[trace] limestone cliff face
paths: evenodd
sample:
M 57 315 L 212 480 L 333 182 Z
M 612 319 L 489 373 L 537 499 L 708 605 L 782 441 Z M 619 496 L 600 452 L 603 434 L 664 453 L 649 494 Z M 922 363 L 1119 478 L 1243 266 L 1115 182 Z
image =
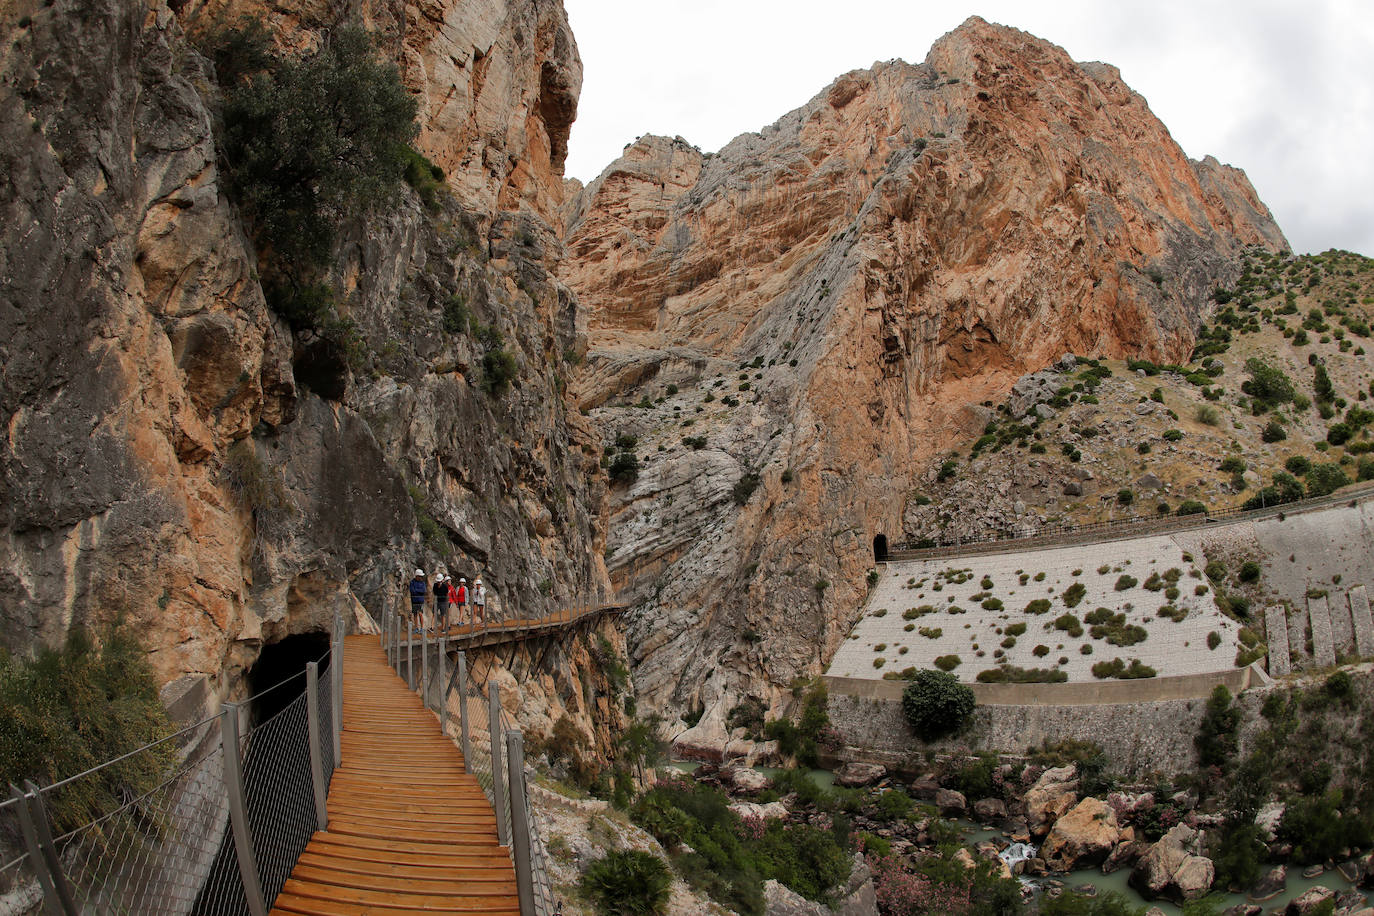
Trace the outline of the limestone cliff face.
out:
M 1214 161 L 1191 162 L 1112 66 L 1075 63 L 1054 44 L 974 18 L 936 43 L 922 65 L 890 62 L 842 76 L 804 107 L 706 157 L 682 140 L 644 137 L 566 205 L 568 255 L 562 275 L 586 310 L 589 356 L 576 382 L 577 399 L 608 433 L 638 435 L 639 478 L 615 490 L 608 557 L 613 581 L 638 606 L 630 634 L 639 689 L 657 707 L 705 709 L 693 738 L 717 741 L 724 713 L 740 695 L 820 669 L 860 603 L 876 535 L 897 538 L 911 472 L 977 420 L 971 406 L 1001 399 L 1016 378 L 1067 353 L 1185 358 L 1211 289 L 1234 278 L 1234 256 L 1246 244 L 1285 249 L 1286 241 L 1242 173 Z
M 487 214 L 530 207 L 548 221 L 562 201 L 562 171 L 582 78 L 582 65 L 562 4 L 517 0 L 418 0 L 366 0 L 357 4 L 312 0 L 284 3 L 255 0 L 186 0 L 171 4 L 193 32 L 254 17 L 261 19 L 284 46 L 313 48 L 330 28 L 346 21 L 361 21 L 400 69 L 403 80 L 418 98 L 420 133 L 416 146 L 448 174 L 451 186 L 470 209 Z
M 485 576 L 499 608 L 526 614 L 606 597 L 603 496 L 589 423 L 563 401 L 564 355 L 578 350 L 571 292 L 553 277 L 562 154 L 581 69 L 561 7 L 531 0 L 415 7 L 378 5 L 363 11 L 389 40 L 424 103 L 424 148 L 449 169 L 451 193 L 432 214 L 406 189 L 396 207 L 345 224 L 329 275 L 360 335 L 351 370 L 328 399 L 310 389 L 310 349 L 264 303 L 254 251 L 220 185 L 210 104 L 214 74 L 186 37 L 222 9 L 117 0 L 57 0 L 7 6 L 0 68 L 0 348 L 0 642 L 16 651 L 59 641 L 68 627 L 125 613 L 144 633 L 170 702 L 188 696 L 191 710 L 242 690 L 241 675 L 265 642 L 318 627 L 338 609 L 361 622 L 390 604 L 415 566 Z M 470 335 L 443 330 L 443 303 L 455 301 L 503 335 L 519 369 L 511 391 L 493 397 L 480 388 L 483 349 Z M 281 42 L 307 44 L 343 9 L 310 3 L 266 11 Z M 541 718 L 556 718 L 570 694 L 563 682 L 537 704 Z

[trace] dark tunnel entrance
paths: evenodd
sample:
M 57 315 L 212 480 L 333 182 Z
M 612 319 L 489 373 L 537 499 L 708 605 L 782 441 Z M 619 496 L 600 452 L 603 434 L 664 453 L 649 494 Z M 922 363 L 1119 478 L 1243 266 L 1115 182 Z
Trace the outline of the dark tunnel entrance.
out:
M 884 562 L 888 559 L 889 551 L 887 538 L 885 534 L 877 534 L 874 539 L 873 544 L 874 558 L 876 562 Z
M 252 713 L 254 722 L 266 721 L 289 705 L 306 690 L 305 670 L 310 661 L 320 661 L 319 673 L 322 678 L 328 666 L 329 634 L 321 632 L 309 632 L 289 636 L 277 642 L 264 645 L 258 659 L 247 671 L 245 676 L 248 694 L 252 699 Z

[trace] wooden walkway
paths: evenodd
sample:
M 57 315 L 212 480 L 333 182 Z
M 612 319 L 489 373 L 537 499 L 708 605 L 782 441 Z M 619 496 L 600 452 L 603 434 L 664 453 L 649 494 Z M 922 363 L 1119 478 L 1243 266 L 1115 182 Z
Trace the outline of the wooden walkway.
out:
M 523 619 L 491 620 L 482 624 L 465 623 L 452 625 L 435 635 L 446 636 L 452 649 L 469 649 L 524 640 L 571 628 L 580 623 L 592 624 L 598 617 L 623 613 L 628 608 L 623 605 L 602 605 L 562 610 L 541 618 Z M 427 614 L 435 613 L 432 598 L 427 606 Z M 455 613 L 450 609 L 450 618 Z
M 439 734 L 437 718 L 388 666 L 377 636 L 345 637 L 341 763 L 333 775 L 328 796 L 328 829 L 314 834 L 270 912 L 306 916 L 431 916 L 438 914 L 481 914 L 485 916 L 518 916 L 519 907 L 514 870 L 508 848 L 498 844 L 495 815 L 474 776 L 467 774 L 461 753 L 450 739 Z

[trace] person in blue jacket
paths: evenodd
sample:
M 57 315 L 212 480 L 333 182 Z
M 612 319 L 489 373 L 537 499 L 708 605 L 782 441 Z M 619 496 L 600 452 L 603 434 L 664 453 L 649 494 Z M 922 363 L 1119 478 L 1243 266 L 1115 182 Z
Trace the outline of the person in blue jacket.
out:
M 413 631 L 423 625 L 423 616 L 428 590 L 425 580 L 425 572 L 421 569 L 417 568 L 412 579 L 409 584 L 409 591 L 411 602 L 411 626 Z

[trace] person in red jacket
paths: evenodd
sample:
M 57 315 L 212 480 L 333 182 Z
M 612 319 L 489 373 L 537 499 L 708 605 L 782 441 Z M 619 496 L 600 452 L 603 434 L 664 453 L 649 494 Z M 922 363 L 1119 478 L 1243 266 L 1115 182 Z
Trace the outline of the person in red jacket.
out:
M 456 611 L 458 623 L 461 627 L 467 609 L 468 599 L 468 589 L 465 578 L 460 577 L 453 601 L 456 607 Z

